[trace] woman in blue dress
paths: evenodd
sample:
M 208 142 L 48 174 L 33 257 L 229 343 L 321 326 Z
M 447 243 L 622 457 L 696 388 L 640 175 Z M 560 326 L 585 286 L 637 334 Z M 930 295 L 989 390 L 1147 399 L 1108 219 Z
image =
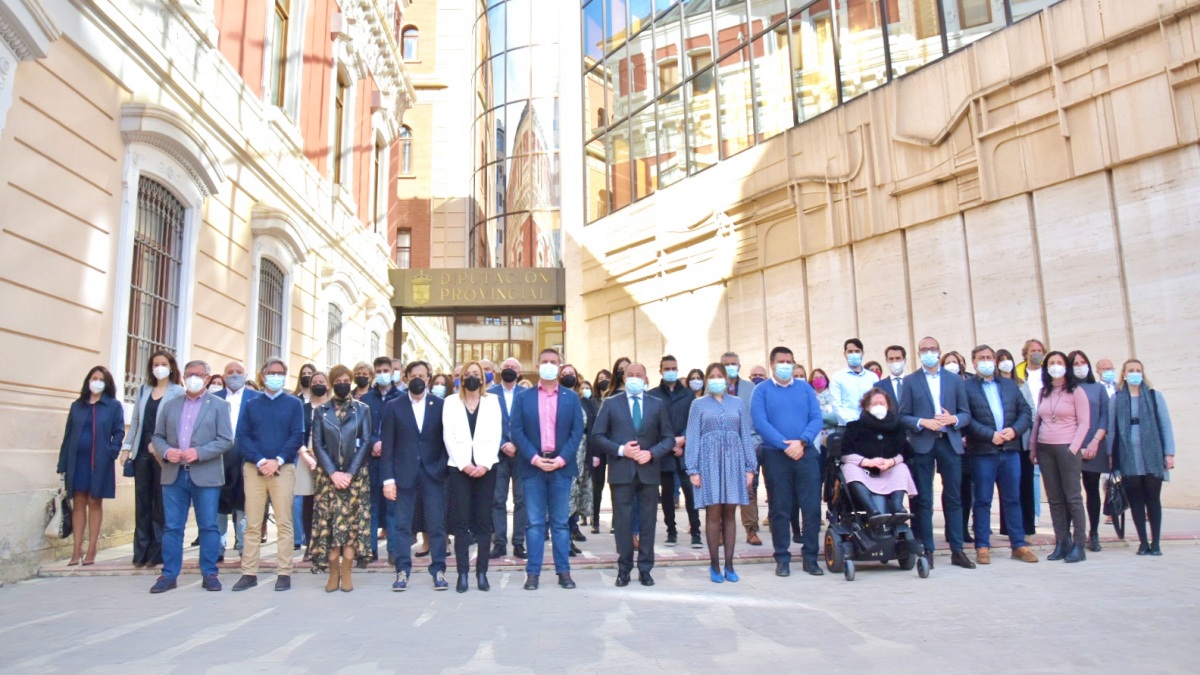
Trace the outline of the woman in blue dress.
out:
M 82 538 L 86 525 L 88 541 L 87 557 L 82 560 L 82 565 L 92 565 L 95 560 L 102 521 L 102 500 L 115 497 L 115 469 L 125 432 L 124 407 L 115 397 L 116 391 L 111 373 L 102 366 L 95 366 L 89 372 L 83 384 L 79 398 L 71 404 L 58 461 L 57 472 L 65 477 L 65 483 L 72 494 L 73 511 L 72 518 L 74 545 L 70 565 L 79 565 L 82 554 Z
M 749 488 L 756 474 L 757 466 L 749 408 L 738 398 L 726 393 L 727 382 L 724 367 L 718 363 L 712 363 L 705 370 L 705 395 L 692 402 L 685 438 L 685 459 L 687 472 L 694 487 L 695 507 L 705 509 L 706 517 L 705 533 L 710 554 L 710 578 L 715 583 L 739 581 L 733 567 L 734 546 L 737 534 L 736 508 L 749 502 Z M 725 564 L 723 576 L 720 568 L 718 554 L 721 542 L 724 532 Z

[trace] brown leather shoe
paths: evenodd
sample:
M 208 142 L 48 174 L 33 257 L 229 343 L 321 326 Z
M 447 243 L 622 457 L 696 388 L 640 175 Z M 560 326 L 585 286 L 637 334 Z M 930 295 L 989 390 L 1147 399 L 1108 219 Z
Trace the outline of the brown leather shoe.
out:
M 762 541 L 756 532 L 752 531 L 747 533 L 747 540 L 746 540 L 749 545 L 758 546 L 762 546 Z
M 990 548 L 986 547 L 981 547 L 976 550 L 976 560 L 977 564 L 985 565 L 991 563 L 990 554 Z
M 1032 551 L 1027 545 L 1013 550 L 1011 557 L 1017 560 L 1028 563 L 1035 563 L 1039 562 L 1039 558 Z

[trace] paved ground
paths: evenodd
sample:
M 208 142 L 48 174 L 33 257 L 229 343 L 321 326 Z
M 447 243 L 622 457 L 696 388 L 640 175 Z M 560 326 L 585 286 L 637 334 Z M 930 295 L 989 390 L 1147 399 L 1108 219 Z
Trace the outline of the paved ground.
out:
M 1200 589 L 1191 572 L 1200 566 L 1200 545 L 1175 541 L 1161 558 L 1137 557 L 1127 545 L 1112 545 L 1080 564 L 1015 562 L 1001 556 L 989 567 L 968 571 L 949 566 L 942 555 L 929 580 L 893 567 L 861 566 L 853 584 L 837 576 L 776 578 L 769 564 L 743 564 L 740 584 L 711 584 L 703 567 L 661 567 L 655 588 L 614 588 L 611 570 L 577 570 L 578 590 L 565 591 L 548 582 L 537 592 L 522 591 L 520 572 L 495 572 L 491 593 L 433 592 L 426 575 L 415 575 L 416 587 L 404 594 L 391 593 L 387 574 L 360 574 L 354 593 L 325 595 L 319 578 L 298 573 L 293 591 L 275 594 L 269 584 L 240 594 L 202 592 L 197 575 L 184 576 L 180 589 L 158 597 L 147 594 L 150 578 L 139 575 L 43 578 L 0 588 L 0 670 L 7 672 L 400 672 L 613 672 L 625 670 L 736 672 L 950 672 L 1194 672 L 1200 628 Z

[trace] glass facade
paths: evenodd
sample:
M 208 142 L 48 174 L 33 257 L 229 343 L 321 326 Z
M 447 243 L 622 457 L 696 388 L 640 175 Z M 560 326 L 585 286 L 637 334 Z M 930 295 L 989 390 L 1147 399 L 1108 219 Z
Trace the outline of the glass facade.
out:
M 561 202 L 558 136 L 559 25 L 561 0 L 479 0 L 474 31 L 477 67 L 474 74 L 473 181 L 469 245 L 470 265 L 477 267 L 561 267 L 560 206 Z
M 869 91 L 1040 10 L 1058 0 L 582 0 L 582 61 L 587 221 L 592 222 Z

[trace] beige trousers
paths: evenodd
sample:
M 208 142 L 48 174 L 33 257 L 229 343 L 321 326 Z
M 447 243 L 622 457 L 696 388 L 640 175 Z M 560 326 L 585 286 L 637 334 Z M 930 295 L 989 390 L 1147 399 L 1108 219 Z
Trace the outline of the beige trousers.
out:
M 275 506 L 274 511 L 278 533 L 277 542 L 278 546 L 277 557 L 278 574 L 290 576 L 292 572 L 293 540 L 293 526 L 292 519 L 295 476 L 295 467 L 292 463 L 282 466 L 276 475 L 263 476 L 253 464 L 243 463 L 243 470 L 245 499 L 246 527 L 243 543 L 242 564 L 242 575 L 258 575 L 263 521 L 268 497 Z

